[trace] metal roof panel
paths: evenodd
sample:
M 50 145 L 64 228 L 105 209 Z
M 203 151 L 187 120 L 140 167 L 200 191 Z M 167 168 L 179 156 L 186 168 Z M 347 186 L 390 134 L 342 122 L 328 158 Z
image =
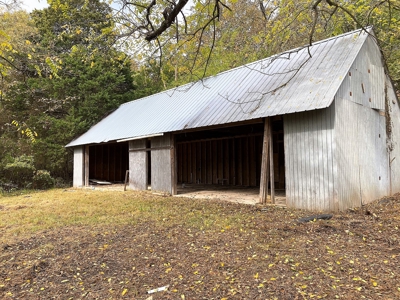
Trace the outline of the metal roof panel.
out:
M 118 109 L 95 125 L 82 135 L 67 145 L 67 147 L 88 144 L 99 143 L 161 133 L 178 131 L 188 129 L 222 124 L 324 108 L 330 106 L 338 89 L 364 43 L 368 37 L 368 33 L 358 30 L 315 43 L 311 46 L 298 48 L 224 72 L 208 78 L 123 104 Z

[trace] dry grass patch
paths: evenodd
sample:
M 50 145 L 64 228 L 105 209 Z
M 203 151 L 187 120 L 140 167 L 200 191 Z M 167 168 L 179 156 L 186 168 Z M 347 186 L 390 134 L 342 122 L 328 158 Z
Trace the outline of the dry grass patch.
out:
M 2 234 L 0 241 L 5 242 L 12 237 L 34 233 L 38 231 L 58 228 L 66 226 L 122 225 L 131 225 L 145 221 L 163 222 L 167 226 L 178 223 L 205 229 L 213 227 L 218 228 L 236 224 L 241 217 L 240 210 L 226 217 L 220 209 L 230 204 L 216 201 L 210 206 L 207 202 L 199 200 L 190 200 L 179 198 L 154 196 L 150 193 L 142 192 L 101 191 L 81 189 L 60 189 L 43 192 L 38 192 L 16 196 L 0 196 L 0 227 Z

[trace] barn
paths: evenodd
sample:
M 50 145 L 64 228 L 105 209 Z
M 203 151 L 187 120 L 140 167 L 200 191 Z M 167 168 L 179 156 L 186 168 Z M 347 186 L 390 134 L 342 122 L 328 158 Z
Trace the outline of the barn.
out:
M 259 188 L 259 201 L 263 203 L 275 200 L 275 190 L 285 190 L 286 206 L 317 211 L 336 211 L 359 206 L 380 197 L 400 191 L 400 110 L 395 91 L 384 65 L 383 58 L 372 28 L 351 32 L 295 49 L 221 73 L 217 75 L 124 104 L 85 133 L 66 146 L 74 148 L 74 161 L 73 186 L 88 186 L 90 179 L 106 180 L 112 182 L 122 182 L 129 172 L 129 188 L 136 190 L 151 190 L 175 195 L 180 184 L 210 186 L 223 185 L 227 188 L 240 186 Z

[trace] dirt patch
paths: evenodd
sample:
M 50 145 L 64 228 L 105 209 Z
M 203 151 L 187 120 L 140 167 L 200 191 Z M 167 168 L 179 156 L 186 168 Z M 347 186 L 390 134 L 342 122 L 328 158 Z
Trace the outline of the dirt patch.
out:
M 259 187 L 243 187 L 239 186 L 219 185 L 186 184 L 178 186 L 178 194 L 174 197 L 182 197 L 194 199 L 204 199 L 208 200 L 215 199 L 237 203 L 254 205 L 259 203 L 259 195 L 260 191 Z M 283 190 L 276 190 L 275 203 L 278 205 L 286 206 L 286 202 L 285 191 Z M 270 201 L 270 194 L 267 199 L 267 201 Z

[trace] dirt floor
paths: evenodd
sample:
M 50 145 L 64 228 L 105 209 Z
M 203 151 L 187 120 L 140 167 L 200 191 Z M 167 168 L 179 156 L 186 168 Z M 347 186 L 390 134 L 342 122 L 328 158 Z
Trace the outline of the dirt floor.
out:
M 178 192 L 177 197 L 185 197 L 195 199 L 215 199 L 227 201 L 236 203 L 249 204 L 259 204 L 259 195 L 260 191 L 259 187 L 240 187 L 224 185 L 192 185 L 186 184 L 178 186 Z M 276 190 L 275 203 L 278 205 L 285 205 L 286 200 L 285 197 L 285 190 Z M 270 202 L 270 193 L 267 200 Z
M 254 205 L 259 203 L 259 187 L 245 187 L 222 185 L 213 185 L 191 184 L 182 184 L 178 186 L 178 193 L 174 197 L 182 197 L 194 199 L 219 200 L 227 201 L 235 203 L 247 204 Z M 123 184 L 113 184 L 109 185 L 91 185 L 85 189 L 100 190 L 112 190 L 121 191 L 125 188 Z M 278 205 L 285 206 L 286 204 L 285 190 L 275 190 L 275 204 Z M 271 204 L 270 191 L 267 200 Z M 150 186 L 148 190 L 152 190 Z
M 151 206 L 153 214 L 158 214 L 158 219 L 144 219 L 131 225 L 62 226 L 37 233 L 29 237 L 18 238 L 0 245 L 0 298 L 7 299 L 234 299 L 400 299 L 400 194 L 377 201 L 362 208 L 334 214 L 332 219 L 300 223 L 299 218 L 313 214 L 307 211 L 291 210 L 283 207 L 248 205 L 226 202 L 160 197 L 146 199 L 155 204 Z M 172 212 L 164 215 L 158 203 L 167 203 Z M 230 220 L 231 224 L 213 223 L 207 227 L 207 222 L 217 217 L 219 221 Z

